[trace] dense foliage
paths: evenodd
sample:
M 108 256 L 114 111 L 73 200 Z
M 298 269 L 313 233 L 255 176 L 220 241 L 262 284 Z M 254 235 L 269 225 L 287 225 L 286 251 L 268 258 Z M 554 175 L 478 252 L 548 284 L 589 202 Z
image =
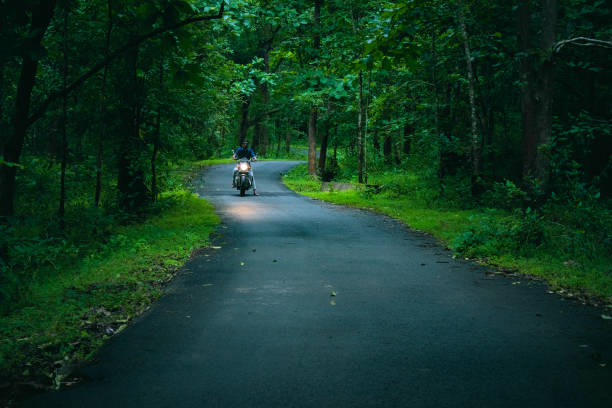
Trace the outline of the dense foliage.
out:
M 520 0 L 516 2 L 415 0 L 405 1 L 292 0 L 280 3 L 264 0 L 208 1 L 202 0 L 104 1 L 61 0 L 1 1 L 0 88 L 0 280 L 4 304 L 43 271 L 51 277 L 59 259 L 72 251 L 85 257 L 92 241 L 103 242 L 109 227 L 145 217 L 161 191 L 173 190 L 171 172 L 184 161 L 227 155 L 239 140 L 248 139 L 260 155 L 275 156 L 289 151 L 292 142 L 309 140 L 309 171 L 327 180 L 352 178 L 371 185 L 369 177 L 407 168 L 418 172 L 428 185 L 430 202 L 468 208 L 480 206 L 505 208 L 537 223 L 540 217 L 586 234 L 570 237 L 571 245 L 584 255 L 590 241 L 612 251 L 608 211 L 612 192 L 612 51 L 611 6 L 605 1 Z M 373 188 L 411 194 L 395 182 Z M 481 241 L 488 233 L 473 232 Z

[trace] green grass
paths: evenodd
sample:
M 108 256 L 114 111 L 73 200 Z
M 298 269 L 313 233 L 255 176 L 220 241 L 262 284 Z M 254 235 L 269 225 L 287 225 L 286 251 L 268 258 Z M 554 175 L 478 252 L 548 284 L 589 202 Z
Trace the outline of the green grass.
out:
M 234 162 L 234 160 L 230 158 L 220 158 L 208 159 L 195 162 L 194 165 L 200 168 L 205 168 L 203 167 L 220 164 L 225 164 Z
M 306 165 L 298 165 L 282 179 L 286 185 L 295 191 L 311 197 L 340 204 L 367 209 L 386 214 L 402 221 L 412 228 L 426 232 L 440 240 L 442 244 L 453 250 L 456 255 L 498 267 L 502 270 L 519 273 L 543 279 L 554 289 L 569 296 L 577 296 L 591 301 L 612 303 L 612 258 L 605 245 L 598 243 L 599 236 L 590 236 L 578 227 L 562 225 L 556 220 L 534 213 L 479 207 L 464 209 L 447 201 L 435 200 L 438 193 L 413 172 L 404 176 L 396 174 L 373 174 L 368 182 L 382 186 L 379 192 L 353 182 L 354 190 L 321 192 L 321 183 L 316 176 L 308 176 Z M 392 178 L 401 179 L 398 185 L 393 184 Z
M 4 375 L 15 380 L 55 386 L 70 382 L 68 375 L 73 365 L 91 357 L 105 340 L 124 329 L 130 320 L 144 311 L 162 292 L 163 285 L 171 279 L 175 271 L 187 260 L 194 249 L 205 246 L 209 243 L 209 236 L 219 221 L 210 204 L 185 191 L 162 194 L 158 204 L 163 209 L 159 214 L 140 223 L 123 226 L 114 226 L 109 232 L 107 243 L 98 251 L 45 279 L 40 278 L 30 285 L 17 306 L 7 314 L 0 317 L 0 368 Z

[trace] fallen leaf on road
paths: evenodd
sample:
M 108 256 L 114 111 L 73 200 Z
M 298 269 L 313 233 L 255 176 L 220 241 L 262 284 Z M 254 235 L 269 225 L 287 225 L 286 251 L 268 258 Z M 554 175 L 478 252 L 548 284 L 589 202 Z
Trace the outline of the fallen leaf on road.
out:
M 607 363 L 600 363 L 600 365 L 599 363 L 600 367 L 606 367 L 607 365 Z
M 612 316 L 607 315 L 603 314 L 601 315 L 602 319 L 607 320 L 612 320 Z
M 241 262 L 240 265 L 243 266 L 246 264 L 243 262 Z
M 187 318 L 191 318 L 191 316 L 189 315 L 184 316 Z
M 335 306 L 336 304 L 336 303 L 333 299 L 331 302 L 330 300 L 330 305 Z
M 220 249 L 223 247 L 219 246 L 211 246 L 212 249 Z
M 521 283 L 520 281 L 515 281 L 517 282 L 512 282 L 512 285 L 517 285 Z
M 212 283 L 211 283 L 206 283 L 201 285 L 204 287 L 214 286 L 213 285 Z
M 337 295 L 335 291 L 332 291 L 330 294 L 330 296 L 336 296 Z

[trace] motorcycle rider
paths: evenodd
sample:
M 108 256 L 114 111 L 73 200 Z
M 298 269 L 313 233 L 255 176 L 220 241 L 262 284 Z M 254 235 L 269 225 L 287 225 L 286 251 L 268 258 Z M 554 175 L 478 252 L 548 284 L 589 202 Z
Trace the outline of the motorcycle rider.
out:
M 246 158 L 252 161 L 258 161 L 255 153 L 252 149 L 248 147 L 248 140 L 243 140 L 240 147 L 237 148 L 234 152 L 232 157 L 235 161 L 242 158 Z M 253 195 L 257 196 L 259 195 L 256 190 L 256 185 L 252 169 L 249 172 L 249 176 L 251 177 L 253 186 Z M 234 170 L 232 180 L 232 187 L 235 188 L 235 183 L 234 181 L 238 170 L 235 167 Z

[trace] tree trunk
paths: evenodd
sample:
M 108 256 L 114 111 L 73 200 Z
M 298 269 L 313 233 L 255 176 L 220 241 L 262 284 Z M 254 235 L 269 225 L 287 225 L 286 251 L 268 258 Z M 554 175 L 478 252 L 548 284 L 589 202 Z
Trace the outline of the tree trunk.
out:
M 144 172 L 141 166 L 141 153 L 145 149 L 139 136 L 140 128 L 140 117 L 142 97 L 142 84 L 137 75 L 138 48 L 127 54 L 125 58 L 125 75 L 123 79 L 122 93 L 120 113 L 123 131 L 118 153 L 118 174 L 117 185 L 119 193 L 119 206 L 122 210 L 132 213 L 140 211 L 147 201 L 147 190 L 144 179 Z
M 67 163 L 67 149 L 68 151 L 66 130 L 67 126 L 67 97 L 66 94 L 62 100 L 61 136 L 61 161 L 60 184 L 60 195 L 58 212 L 59 224 L 60 230 L 64 231 L 65 227 L 65 200 L 66 196 L 65 189 L 65 179 Z M 68 50 L 67 38 L 68 26 L 68 9 L 65 7 L 64 12 L 63 49 L 63 61 L 62 84 L 63 89 L 65 89 L 67 85 L 68 67 L 68 58 L 67 54 Z
M 391 136 L 387 133 L 384 135 L 383 150 L 383 154 L 385 159 L 385 163 L 389 164 L 392 160 L 392 140 Z
M 556 26 L 558 7 L 557 0 L 544 0 L 542 4 L 541 25 L 540 53 L 534 54 L 531 50 L 534 46 L 531 41 L 530 34 L 530 0 L 523 0 L 519 3 L 518 12 L 519 49 L 522 56 L 519 61 L 519 68 L 521 83 L 521 106 L 524 150 L 523 171 L 524 178 L 536 178 L 545 190 L 549 180 L 549 160 L 548 153 L 543 147 L 550 145 L 551 139 L 552 120 L 554 67 L 552 56 L 552 48 L 555 42 L 556 34 Z
M 275 120 L 274 123 L 274 136 L 277 144 L 276 148 L 276 152 L 275 156 L 278 158 L 280 154 L 281 146 L 281 133 L 279 130 L 279 120 Z
M 16 172 L 25 139 L 28 126 L 28 121 L 31 93 L 35 82 L 38 60 L 33 57 L 32 53 L 24 52 L 22 59 L 21 70 L 17 88 L 14 114 L 12 123 L 13 131 L 6 140 L 3 147 L 4 161 L 7 163 L 0 163 L 0 218 L 12 216 L 14 212 L 15 182 Z M 30 26 L 29 35 L 24 41 L 23 50 L 32 50 L 40 48 L 42 39 L 53 16 L 56 0 L 40 1 L 40 6 L 32 8 L 32 21 Z
M 285 147 L 285 153 L 288 154 L 290 153 L 291 147 L 291 136 L 292 130 L 289 121 L 287 120 L 286 124 L 286 128 Z
M 322 175 L 324 173 L 327 157 L 327 150 L 329 138 L 329 132 L 330 120 L 332 109 L 332 104 L 328 98 L 327 109 L 327 113 L 325 119 L 324 125 L 325 127 L 321 141 L 321 145 L 319 155 L 319 170 Z
M 392 146 L 394 154 L 395 163 L 396 165 L 400 165 L 402 161 L 402 153 L 401 144 L 403 136 L 403 131 L 400 127 L 398 130 L 398 142 L 394 143 L 393 144 Z
M 260 132 L 260 144 L 259 153 L 265 156 L 266 155 L 269 143 L 268 136 L 268 123 L 269 115 L 268 113 L 269 109 L 270 93 L 268 85 L 265 81 L 261 87 L 263 96 L 264 108 L 265 115 L 263 115 Z M 269 57 L 270 49 L 271 48 L 267 47 L 264 52 L 264 72 L 269 74 Z
M 371 82 L 372 74 L 371 70 L 369 70 L 367 91 L 364 116 L 365 118 L 363 140 L 363 150 L 364 172 L 364 181 L 366 185 L 368 183 L 367 150 L 368 121 L 369 104 L 370 100 L 371 90 Z
M 319 155 L 319 170 L 322 175 L 325 170 L 326 160 L 329 135 L 329 120 L 328 117 L 325 121 L 325 128 L 322 137 L 321 141 L 321 145 Z
M 472 190 L 474 191 L 480 171 L 480 137 L 478 129 L 478 120 L 476 110 L 474 75 L 471 59 L 471 55 L 466 27 L 462 0 L 458 0 L 459 18 L 460 27 L 463 41 L 467 72 L 468 75 L 469 98 L 471 117 L 471 151 L 472 173 Z
M 359 73 L 358 115 L 357 137 L 358 157 L 358 182 L 363 184 L 364 180 L 363 176 L 364 158 L 364 153 L 363 132 L 363 101 L 362 103 L 363 95 L 363 77 L 361 69 Z
M 310 111 L 308 125 L 308 172 L 311 176 L 316 174 L 316 142 L 317 120 L 317 109 L 313 106 Z
M 317 106 L 311 105 L 308 124 L 308 171 L 310 175 L 316 174 L 316 149 L 317 127 Z M 320 45 L 320 9 L 321 11 L 322 0 L 314 0 L 314 6 L 313 27 L 314 31 L 313 40 L 313 45 L 315 56 L 318 60 Z
M 523 164 L 523 176 L 527 179 L 533 172 L 535 160 L 536 135 L 535 128 L 535 106 L 533 98 L 533 88 L 535 80 L 533 71 L 531 67 L 533 57 L 530 53 L 530 13 L 529 0 L 523 0 L 519 2 L 518 13 L 518 26 L 519 56 L 519 68 L 521 87 L 521 114 L 523 133 L 523 147 L 524 151 Z
M 158 98 L 157 115 L 155 127 L 155 133 L 153 145 L 153 150 L 151 160 L 152 185 L 151 189 L 152 193 L 152 200 L 154 203 L 157 199 L 158 191 L 157 185 L 156 162 L 156 158 L 159 148 L 161 134 L 160 136 L 161 128 L 161 113 L 163 105 L 162 99 L 163 83 L 163 74 L 164 70 L 163 63 L 163 54 L 161 55 L 159 66 L 159 83 Z
M 442 150 L 443 142 L 440 128 L 439 119 L 440 115 L 439 110 L 439 90 L 437 80 L 437 65 L 438 61 L 437 54 L 437 31 L 434 30 L 431 35 L 432 39 L 431 47 L 433 59 L 431 72 L 432 74 L 432 81 L 434 93 L 434 124 L 436 133 L 437 151 L 436 153 L 437 157 L 437 169 L 438 183 L 440 194 L 442 194 L 444 189 L 443 179 L 442 158 Z
M 108 65 L 104 66 L 101 86 L 101 90 L 99 112 L 99 117 L 101 121 L 101 128 L 98 137 L 96 164 L 96 183 L 94 201 L 94 206 L 98 208 L 100 199 L 102 186 L 101 185 L 101 179 L 103 162 L 104 142 L 106 137 L 107 123 L 105 116 L 106 110 L 106 84 L 108 69 Z M 110 41 L 112 29 L 112 0 L 107 0 L 108 21 L 105 44 L 105 57 L 108 57 L 110 50 Z
M 536 88 L 536 101 L 539 101 L 539 106 L 537 118 L 537 144 L 535 162 L 534 175 L 540 182 L 546 190 L 549 183 L 549 164 L 550 162 L 548 148 L 551 144 L 552 130 L 553 96 L 554 74 L 554 66 L 552 56 L 552 50 L 556 37 L 556 28 L 558 5 L 557 0 L 544 0 L 542 14 L 542 30 L 541 47 L 545 56 L 541 64 L 538 85 Z

